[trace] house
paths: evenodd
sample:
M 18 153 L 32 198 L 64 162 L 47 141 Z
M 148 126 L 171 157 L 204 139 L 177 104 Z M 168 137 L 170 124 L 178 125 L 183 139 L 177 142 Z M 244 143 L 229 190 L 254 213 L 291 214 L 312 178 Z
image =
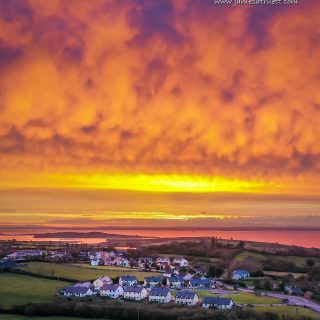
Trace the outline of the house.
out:
M 0 270 L 3 269 L 8 269 L 16 266 L 16 262 L 14 260 L 8 259 L 1 259 L 0 262 Z
M 138 267 L 141 269 L 151 269 L 153 263 L 153 259 L 151 258 L 146 257 L 144 258 L 139 258 L 138 263 Z
M 130 261 L 128 259 L 121 257 L 116 257 L 115 259 L 111 261 L 111 264 L 114 265 L 121 267 L 130 267 Z
M 144 287 L 140 286 L 128 286 L 124 288 L 124 294 L 123 292 L 124 298 L 124 299 L 133 300 L 142 300 L 146 298 L 148 294 L 147 290 Z
M 180 291 L 176 293 L 176 298 L 175 300 L 176 304 L 179 304 L 191 306 L 195 305 L 198 303 L 199 299 L 198 295 L 194 292 L 188 291 Z
M 73 287 L 83 287 L 90 288 L 92 290 L 94 289 L 94 285 L 90 282 L 80 282 L 75 284 L 74 283 Z
M 119 280 L 119 284 L 124 287 L 127 286 L 136 286 L 138 283 L 137 278 L 134 276 L 121 276 Z
M 188 287 L 193 289 L 210 288 L 212 285 L 210 280 L 205 278 L 206 279 L 193 279 L 189 280 Z
M 179 265 L 181 267 L 188 267 L 189 263 L 188 265 L 188 260 L 187 260 L 184 258 L 176 258 L 173 260 L 173 264 L 175 265 Z
M 238 280 L 248 278 L 250 277 L 250 272 L 246 270 L 234 270 L 232 273 L 232 274 L 231 278 L 235 280 Z
M 169 303 L 171 301 L 172 297 L 170 290 L 167 288 L 165 288 L 153 287 L 149 293 L 149 302 L 165 303 Z
M 202 275 L 206 275 L 207 273 L 207 267 L 205 266 L 195 266 L 192 268 L 195 273 L 195 274 Z
M 101 260 L 98 258 L 92 258 L 90 262 L 91 266 L 97 266 L 101 264 Z
M 164 264 L 170 265 L 171 263 L 171 262 L 170 258 L 166 257 L 158 257 L 156 260 L 156 264 L 161 264 L 166 265 Z
M 184 281 L 183 277 L 179 276 L 174 276 L 167 278 L 167 284 L 170 288 L 177 289 L 178 289 L 184 286 Z
M 32 258 L 41 257 L 45 252 L 41 250 L 36 249 L 32 249 L 30 250 L 20 250 L 10 254 L 6 256 L 7 259 L 12 260 L 18 261 L 22 259 L 23 260 L 26 258 Z
M 111 278 L 107 276 L 103 276 L 101 277 L 100 277 L 93 282 L 94 287 L 99 290 L 103 285 L 108 284 L 112 284 L 113 282 Z
M 153 277 L 145 277 L 144 280 L 144 286 L 147 287 L 152 288 L 156 286 L 161 286 L 162 282 L 162 277 L 160 276 L 155 276 Z
M 115 299 L 116 298 L 120 298 L 118 297 L 123 296 L 124 292 L 123 287 L 117 284 L 104 284 L 100 289 L 100 296 L 103 296 Z
M 287 285 L 286 287 L 285 285 L 285 290 L 289 295 L 302 296 L 304 295 L 304 293 L 302 289 L 298 287 L 290 286 L 292 285 Z
M 177 275 L 180 276 L 182 276 L 185 281 L 188 281 L 194 277 L 195 276 L 187 272 L 185 273 L 181 272 Z
M 62 292 L 63 295 L 67 297 L 83 297 L 90 296 L 94 293 L 93 292 L 90 288 L 79 286 L 81 287 L 69 286 L 65 288 L 64 288 Z
M 203 300 L 202 307 L 205 308 L 209 308 L 226 309 L 230 309 L 233 307 L 234 303 L 232 299 L 230 298 L 211 297 L 205 297 Z

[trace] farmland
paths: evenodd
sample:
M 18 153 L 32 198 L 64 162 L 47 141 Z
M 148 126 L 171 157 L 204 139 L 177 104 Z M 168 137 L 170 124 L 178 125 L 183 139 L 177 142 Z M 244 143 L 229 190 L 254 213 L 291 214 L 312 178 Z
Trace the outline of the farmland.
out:
M 238 254 L 235 258 L 235 260 L 239 262 L 253 262 L 257 263 L 258 262 L 262 263 L 270 258 L 270 255 L 266 254 L 259 253 L 247 251 L 245 251 Z M 292 256 L 276 256 L 277 258 L 282 260 L 286 262 L 290 262 L 295 264 L 297 267 L 301 268 L 305 268 L 307 265 L 306 261 L 307 259 L 306 257 Z M 315 261 L 316 265 L 320 265 L 320 259 L 316 258 L 312 259 Z
M 145 272 L 141 272 L 135 269 L 123 268 L 109 267 L 92 267 L 88 265 L 83 265 L 59 264 L 32 262 L 21 268 L 23 270 L 36 274 L 48 276 L 58 279 L 60 277 L 64 278 L 73 279 L 77 281 L 87 281 L 96 279 L 103 275 L 107 275 L 112 278 L 127 275 L 132 275 L 136 276 L 139 281 L 143 281 L 145 276 L 157 275 L 159 273 Z
M 216 296 L 227 298 L 232 298 L 235 304 L 277 304 L 281 303 L 281 300 L 276 298 L 269 297 L 263 296 L 257 296 L 253 293 L 241 292 L 235 294 L 215 295 L 211 293 L 211 290 L 190 290 L 197 293 L 200 299 L 202 299 L 207 296 L 217 297 Z M 173 292 L 175 296 L 175 294 L 177 292 Z
M 0 285 L 1 289 L 0 296 L 0 301 L 1 307 L 5 308 L 5 309 L 9 308 L 13 305 L 22 305 L 31 302 L 37 303 L 44 302 L 48 302 L 52 300 L 58 290 L 69 284 L 65 282 L 43 279 L 21 275 L 6 273 L 0 273 Z

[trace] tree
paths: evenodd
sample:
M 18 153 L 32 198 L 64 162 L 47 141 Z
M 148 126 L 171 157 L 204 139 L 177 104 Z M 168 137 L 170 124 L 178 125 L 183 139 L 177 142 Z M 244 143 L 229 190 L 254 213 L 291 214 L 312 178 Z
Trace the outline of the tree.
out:
M 244 248 L 245 244 L 245 242 L 244 241 L 240 241 L 238 244 L 238 248 Z
M 223 269 L 219 267 L 214 266 L 210 266 L 208 272 L 208 276 L 215 277 L 220 277 L 223 273 Z
M 308 267 L 313 267 L 315 265 L 315 261 L 312 259 L 308 259 L 307 258 L 306 263 Z

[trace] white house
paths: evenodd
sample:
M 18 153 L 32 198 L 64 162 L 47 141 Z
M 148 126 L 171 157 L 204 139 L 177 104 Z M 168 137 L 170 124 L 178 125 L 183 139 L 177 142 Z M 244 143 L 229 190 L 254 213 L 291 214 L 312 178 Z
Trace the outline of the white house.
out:
M 175 289 L 179 289 L 184 286 L 184 281 L 183 277 L 179 276 L 174 276 L 167 278 L 167 284 L 170 288 Z
M 152 288 L 156 286 L 161 286 L 162 282 L 162 277 L 160 276 L 155 276 L 153 277 L 145 277 L 144 280 L 144 286 L 147 287 Z
M 175 300 L 176 304 L 180 304 L 190 306 L 196 305 L 198 303 L 199 299 L 198 295 L 194 292 L 188 291 L 178 291 L 176 294 L 176 298 Z
M 100 296 L 103 296 L 115 299 L 116 298 L 120 298 L 118 297 L 123 296 L 124 292 L 123 287 L 117 284 L 104 284 L 100 289 Z
M 165 288 L 153 287 L 149 293 L 149 302 L 168 303 L 171 301 L 172 297 L 170 290 L 167 288 Z
M 112 262 L 111 260 L 111 264 L 114 265 L 121 267 L 130 267 L 130 261 L 128 259 L 121 257 L 116 257 Z
M 137 278 L 134 276 L 121 276 L 119 280 L 119 284 L 124 287 L 127 286 L 136 286 L 138 283 Z
M 144 287 L 140 286 L 128 286 L 124 288 L 124 299 L 133 300 L 142 300 L 146 298 L 148 294 L 147 290 Z
M 169 257 L 159 257 L 156 259 L 156 263 L 159 264 L 163 264 L 163 265 L 165 264 L 170 265 L 171 263 L 171 261 Z
M 188 283 L 188 287 L 193 289 L 210 288 L 212 287 L 212 284 L 210 280 L 205 278 L 200 278 L 202 279 L 190 279 Z
M 233 307 L 234 303 L 232 299 L 230 298 L 211 297 L 205 297 L 203 300 L 202 307 L 207 308 L 229 309 L 230 309 Z
M 100 265 L 101 261 L 99 258 L 92 258 L 90 262 L 91 266 L 96 266 Z
M 138 263 L 139 268 L 142 269 L 148 268 L 150 269 L 152 265 L 153 261 L 153 259 L 148 257 L 144 257 L 146 258 L 139 258 Z
M 250 272 L 246 270 L 234 270 L 232 273 L 231 278 L 235 280 L 245 279 L 246 278 L 250 277 Z
M 64 289 L 62 292 L 64 296 L 69 297 L 83 297 L 90 296 L 94 293 L 93 292 L 90 288 L 86 287 L 81 287 L 69 286 L 65 288 Z
M 108 284 L 112 284 L 113 282 L 111 278 L 107 276 L 103 276 L 101 277 L 100 277 L 93 282 L 94 287 L 99 290 L 103 285 Z
M 189 263 L 188 265 L 188 260 L 187 260 L 184 258 L 176 258 L 173 260 L 173 264 L 175 265 L 179 265 L 181 267 L 188 267 Z

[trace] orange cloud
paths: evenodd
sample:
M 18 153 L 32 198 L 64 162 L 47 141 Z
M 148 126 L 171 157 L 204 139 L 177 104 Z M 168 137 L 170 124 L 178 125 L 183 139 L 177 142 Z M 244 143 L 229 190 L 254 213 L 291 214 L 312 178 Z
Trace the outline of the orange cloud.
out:
M 275 184 L 280 183 L 318 186 L 320 167 L 319 121 L 320 117 L 319 64 L 320 3 L 312 0 L 300 5 L 280 8 L 258 7 L 219 8 L 208 1 L 114 1 L 110 0 L 76 1 L 13 1 L 0 1 L 0 172 L 3 177 L 8 177 L 12 171 L 33 174 L 77 174 L 148 174 L 214 176 L 251 181 L 271 181 Z

